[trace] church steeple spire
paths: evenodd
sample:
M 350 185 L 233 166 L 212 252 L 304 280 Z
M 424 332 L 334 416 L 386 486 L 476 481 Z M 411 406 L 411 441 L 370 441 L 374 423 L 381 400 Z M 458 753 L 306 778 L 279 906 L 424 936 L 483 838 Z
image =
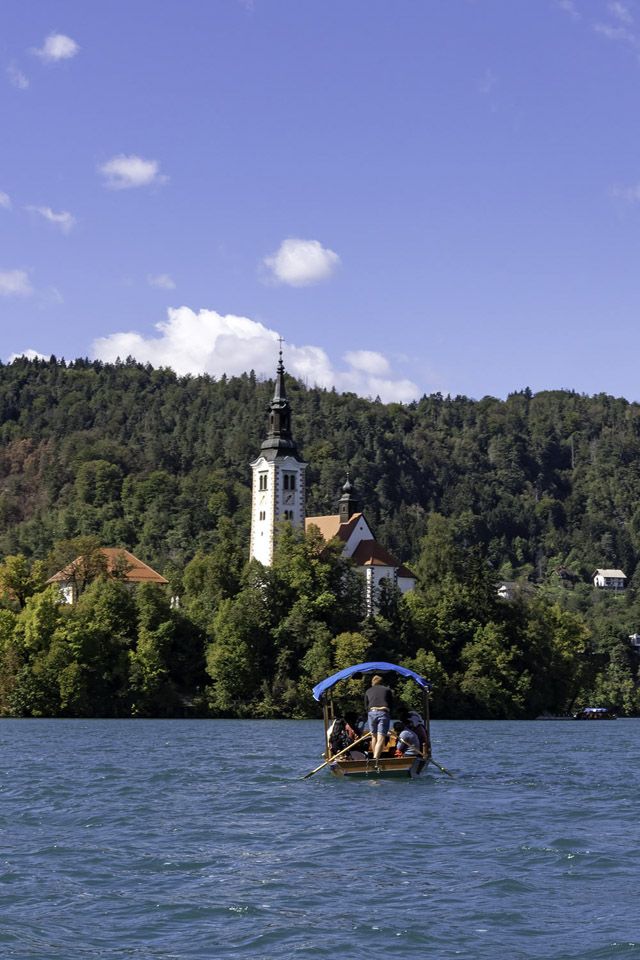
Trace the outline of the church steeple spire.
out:
M 280 522 L 288 521 L 298 528 L 305 529 L 305 472 L 307 465 L 299 453 L 291 432 L 291 408 L 286 394 L 285 373 L 282 354 L 282 341 L 280 337 L 280 348 L 274 393 L 268 409 L 268 431 L 257 459 L 251 463 L 253 475 L 252 488 L 252 511 L 250 557 L 268 566 L 272 562 Z
M 280 338 L 280 350 L 273 398 L 270 403 L 267 439 L 261 445 L 262 455 L 269 460 L 274 460 L 277 456 L 288 455 L 298 460 L 302 460 L 298 452 L 296 443 L 292 436 L 291 429 L 291 409 L 289 401 L 286 395 L 285 374 L 282 353 L 282 338 Z
M 280 346 L 275 388 L 273 401 L 286 401 L 286 390 L 284 376 L 284 370 L 282 346 L 283 338 L 279 337 Z

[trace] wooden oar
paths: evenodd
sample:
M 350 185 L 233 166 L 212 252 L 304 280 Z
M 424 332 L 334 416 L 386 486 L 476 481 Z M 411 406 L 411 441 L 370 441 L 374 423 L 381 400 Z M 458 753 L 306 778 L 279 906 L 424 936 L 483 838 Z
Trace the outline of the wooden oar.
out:
M 326 760 L 323 763 L 313 770 L 299 779 L 305 779 L 310 777 L 328 764 L 332 762 L 351 750 L 358 744 L 372 736 L 368 730 L 367 733 L 357 740 L 336 754 L 330 757 Z
M 440 770 L 448 776 L 453 779 L 455 779 L 454 775 L 452 774 L 443 767 L 441 766 L 435 761 L 430 756 L 429 761 L 433 764 Z

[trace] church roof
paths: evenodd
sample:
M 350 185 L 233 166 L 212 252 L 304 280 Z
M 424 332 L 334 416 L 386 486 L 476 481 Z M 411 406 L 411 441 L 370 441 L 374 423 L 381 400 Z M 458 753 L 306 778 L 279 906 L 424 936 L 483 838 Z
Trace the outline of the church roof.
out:
M 396 569 L 398 577 L 416 579 L 414 574 L 379 543 L 373 539 L 364 539 L 359 542 L 352 554 L 352 558 L 357 566 L 384 566 Z M 362 517 L 362 513 L 356 513 L 347 522 L 341 523 L 339 515 L 334 515 L 311 517 L 306 518 L 305 527 L 307 531 L 311 525 L 315 525 L 327 542 L 337 535 L 341 541 L 346 543 Z
M 375 540 L 361 540 L 353 553 L 352 557 L 357 566 L 382 566 L 396 568 L 398 577 L 416 579 L 415 575 L 380 544 Z
M 102 548 L 101 552 L 105 556 L 107 563 L 107 574 L 111 574 L 120 564 L 121 558 L 124 557 L 126 571 L 122 579 L 126 582 L 140 583 L 145 582 L 152 582 L 160 584 L 168 584 L 167 580 L 128 551 L 120 548 Z M 81 555 L 50 578 L 47 583 L 65 582 L 72 579 L 82 560 Z
M 350 535 L 355 528 L 359 519 L 362 517 L 362 513 L 354 513 L 347 522 L 341 523 L 340 514 L 332 515 L 311 517 L 307 517 L 305 521 L 305 529 L 309 529 L 310 525 L 317 526 L 326 542 L 337 536 L 344 542 L 348 540 Z

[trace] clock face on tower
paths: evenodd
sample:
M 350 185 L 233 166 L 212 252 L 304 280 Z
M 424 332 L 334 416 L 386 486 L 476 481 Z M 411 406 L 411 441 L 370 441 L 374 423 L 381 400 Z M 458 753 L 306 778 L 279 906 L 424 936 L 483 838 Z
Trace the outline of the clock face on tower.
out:
M 283 498 L 283 502 L 286 504 L 292 504 L 294 501 L 294 494 L 292 493 L 284 493 Z

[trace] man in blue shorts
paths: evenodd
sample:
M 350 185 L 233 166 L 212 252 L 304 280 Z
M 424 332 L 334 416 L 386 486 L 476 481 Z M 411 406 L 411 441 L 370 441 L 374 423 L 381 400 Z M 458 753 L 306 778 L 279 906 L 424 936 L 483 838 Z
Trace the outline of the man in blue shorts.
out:
M 374 759 L 378 759 L 384 747 L 390 723 L 391 712 L 393 705 L 393 698 L 390 689 L 382 684 L 382 676 L 374 675 L 371 682 L 371 687 L 365 692 L 365 708 L 368 714 L 369 729 L 371 733 L 371 738 Z

